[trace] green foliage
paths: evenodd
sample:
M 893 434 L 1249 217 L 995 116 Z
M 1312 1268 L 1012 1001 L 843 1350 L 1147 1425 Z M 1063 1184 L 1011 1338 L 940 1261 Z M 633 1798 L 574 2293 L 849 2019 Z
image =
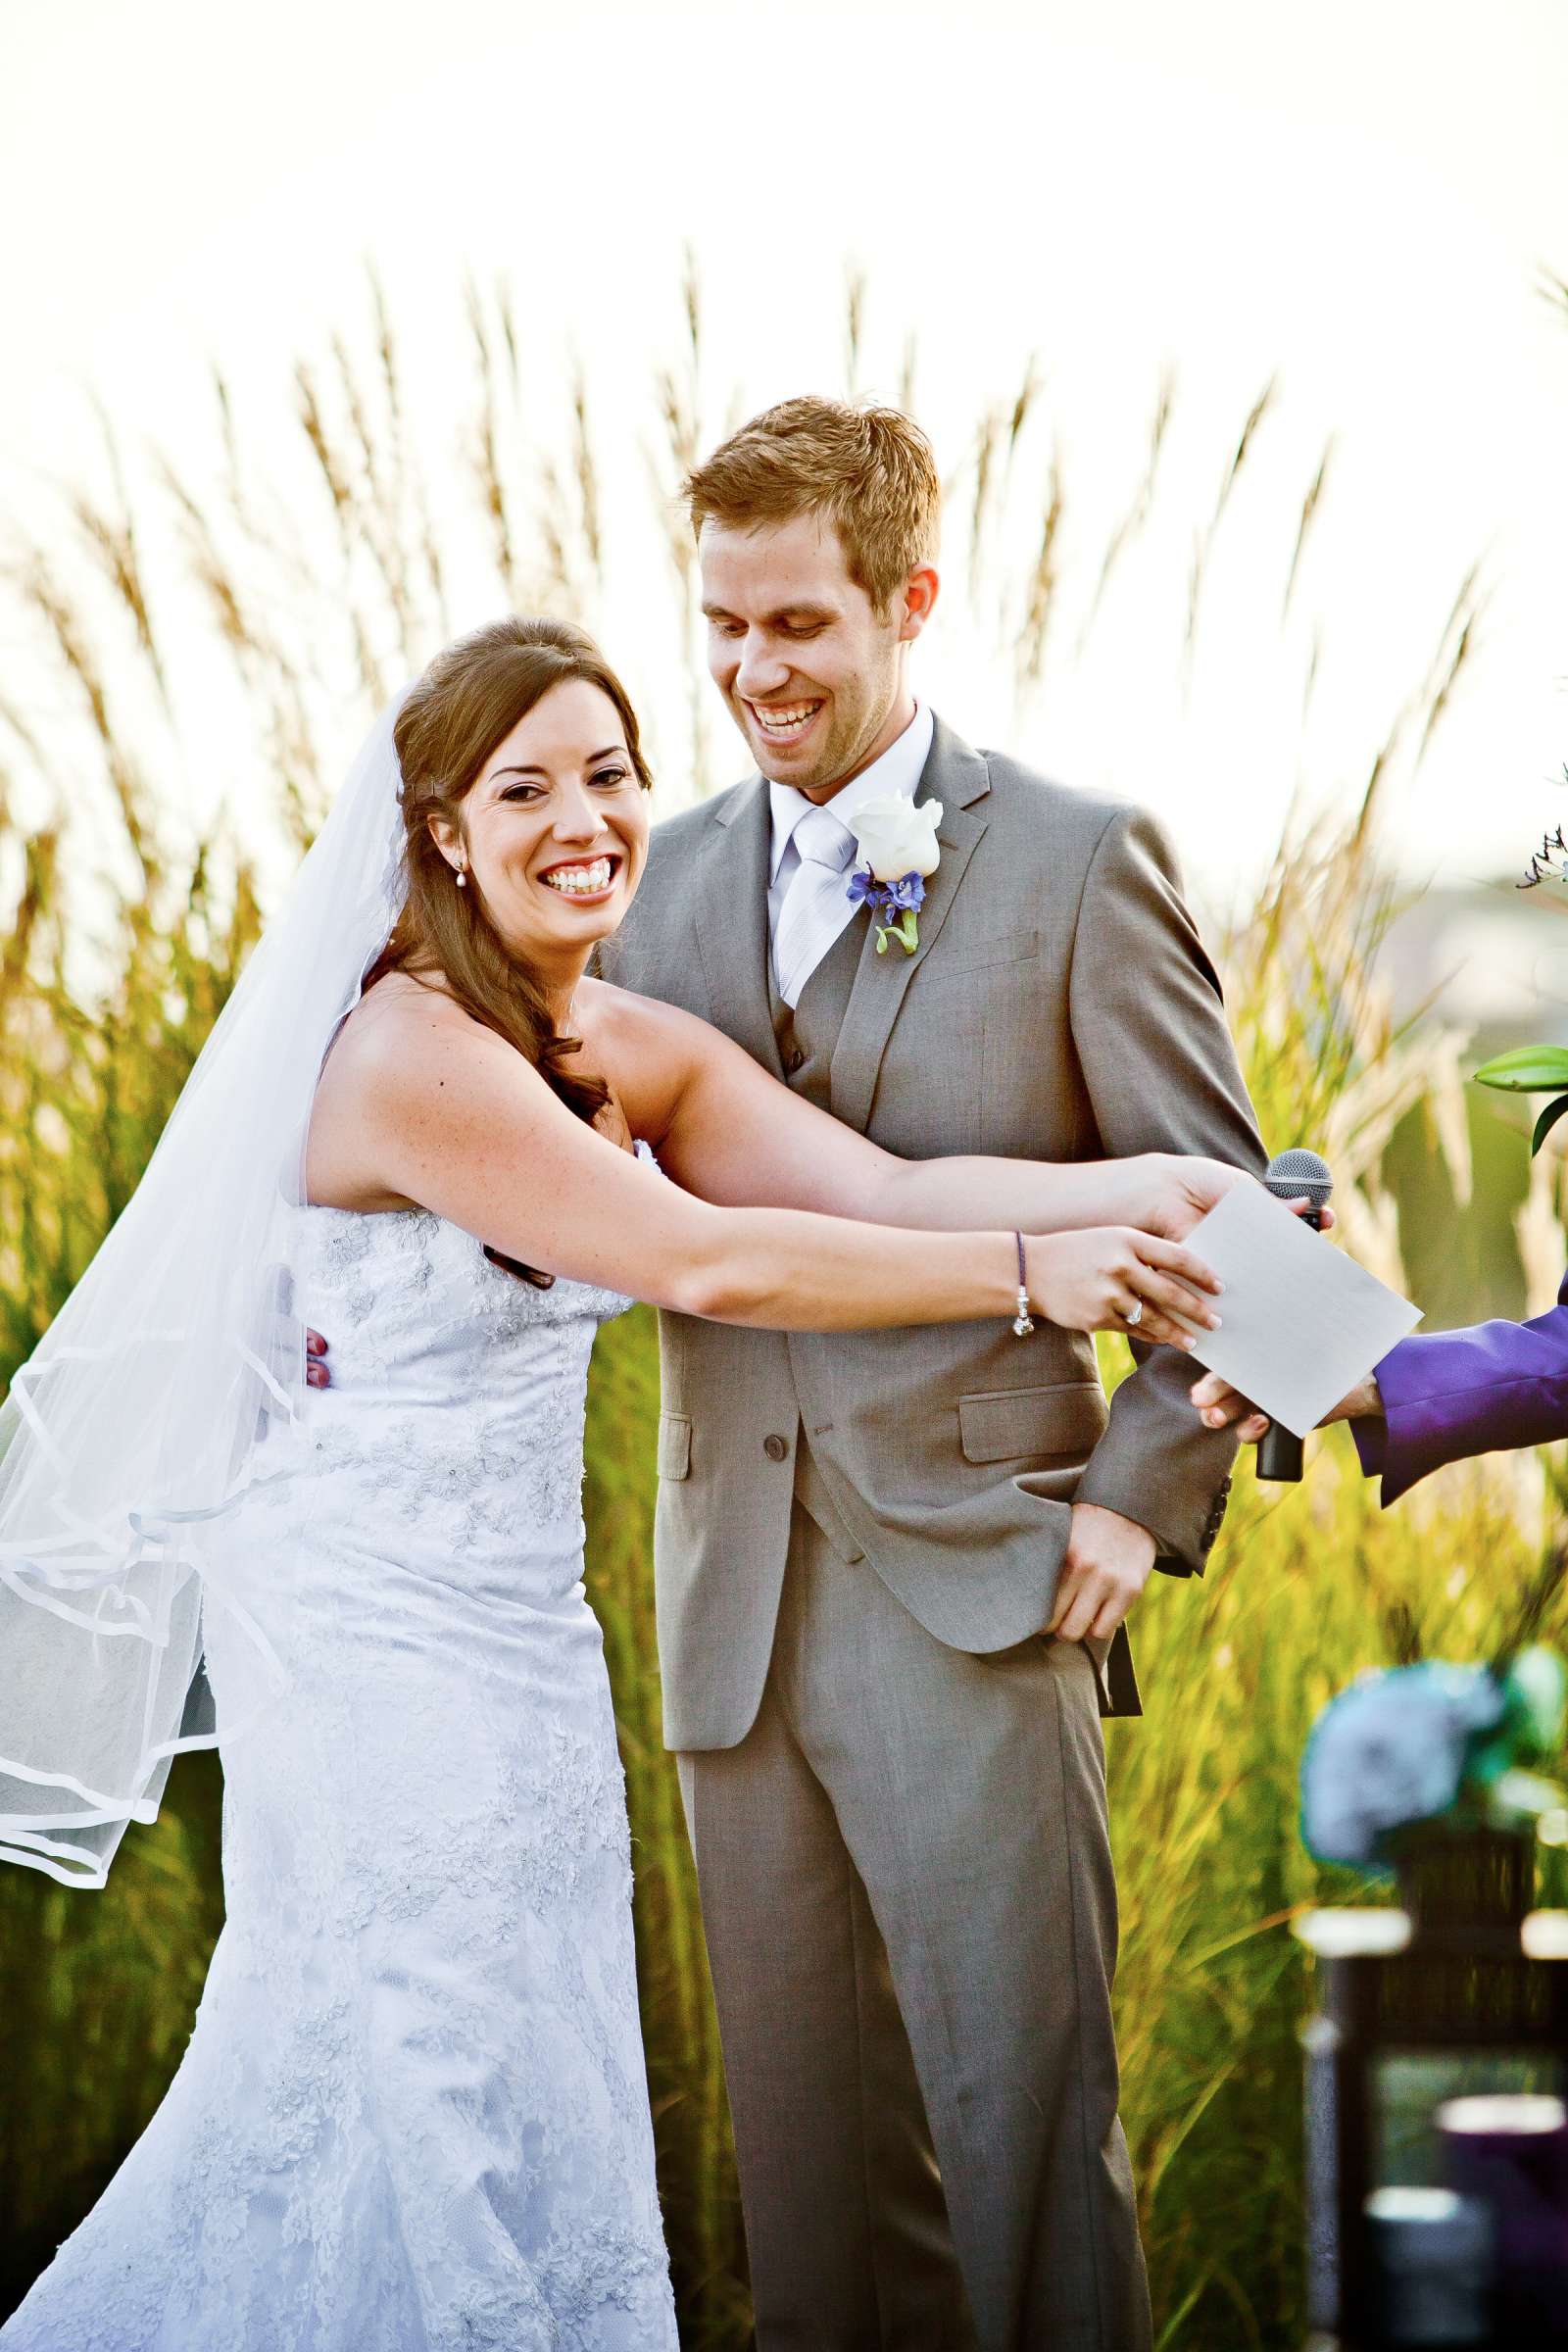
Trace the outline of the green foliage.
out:
M 602 1331 L 593 1357 L 586 1438 L 589 1593 L 604 1629 L 632 1824 L 639 1979 L 662 2194 L 684 2340 L 689 2346 L 720 2348 L 744 2342 L 749 2327 L 742 2228 L 734 2176 L 721 2062 L 692 1865 L 673 1761 L 663 1748 L 651 1571 L 655 1446 L 659 1406 L 657 1321 L 651 1308 L 639 1306 Z
M 97 1896 L 71 1890 L 27 1870 L 6 1870 L 0 1887 L 0 2204 L 8 2223 L 0 2247 L 0 2310 L 7 2310 L 102 2187 L 157 2104 L 184 2047 L 222 1913 L 218 1841 L 220 1780 L 215 1759 L 200 1755 L 179 1762 L 160 1823 L 127 1838 L 109 1890 Z
M 1522 1046 L 1499 1054 L 1479 1067 L 1475 1072 L 1476 1082 L 1503 1091 L 1532 1093 L 1562 1087 L 1568 1083 L 1568 1049 L 1546 1045 Z
M 11 569 L 7 627 L 29 657 L 37 710 L 0 705 L 0 889 L 15 916 L 0 955 L 0 1375 L 27 1354 L 126 1200 L 261 923 L 253 859 L 298 852 L 370 709 L 450 632 L 463 564 L 475 580 L 460 619 L 512 604 L 591 614 L 613 547 L 583 387 L 574 387 L 562 456 L 520 402 L 517 324 L 503 298 L 472 289 L 473 411 L 463 426 L 465 527 L 432 518 L 446 434 L 417 463 L 393 328 L 377 299 L 368 359 L 343 344 L 297 373 L 300 478 L 274 486 L 247 459 L 221 383 L 217 486 L 195 491 L 159 460 L 132 485 L 111 451 L 102 497 L 73 491 L 47 548 L 23 548 Z M 1314 1713 L 1359 1667 L 1428 1654 L 1480 1658 L 1563 1631 L 1560 1593 L 1540 1566 L 1548 1524 L 1535 1463 L 1450 1471 L 1382 1516 L 1338 1432 L 1319 1440 L 1300 1489 L 1260 1489 L 1243 1464 L 1224 1537 L 1202 1583 L 1156 1583 L 1137 1620 L 1147 1720 L 1110 1729 L 1110 1779 L 1125 1925 L 1118 1996 L 1127 2117 L 1165 2352 L 1238 2352 L 1300 2339 L 1299 1951 L 1287 1931 L 1293 1909 L 1338 1889 L 1297 1838 L 1296 1763 Z M 0 2204 L 11 2219 L 0 2302 L 16 2294 L 95 2194 L 156 2104 L 184 2041 L 220 1917 L 217 1764 L 197 1757 L 177 1765 L 159 1827 L 128 1838 L 105 1893 L 70 1892 L 21 1869 L 0 1873 Z M 643 2019 L 667 2226 L 687 2344 L 726 2352 L 749 2337 L 744 2260 L 716 2036 L 675 1772 L 662 1745 L 650 1564 L 657 1369 L 652 1316 L 643 1308 L 605 1329 L 596 1353 L 588 1435 L 589 1588 L 604 1628 L 632 1814 Z M 1392 1138 L 1421 1120 L 1465 1197 L 1469 1150 L 1453 1040 L 1391 1026 L 1370 962 L 1391 901 L 1373 857 L 1374 806 L 1396 745 L 1392 737 L 1343 836 L 1283 840 L 1274 867 L 1222 950 L 1227 1000 L 1266 1136 L 1319 1145 L 1335 1164 L 1345 1241 L 1380 1271 L 1397 1273 L 1397 1216 L 1384 1178 Z M 1038 495 L 1045 525 L 1024 576 L 1003 578 L 999 517 L 1022 500 L 1039 388 L 1032 380 L 984 426 L 964 488 L 972 576 L 992 584 L 1023 687 L 1048 692 L 1073 593 L 1079 644 L 1107 609 L 1106 582 L 1137 561 L 1170 414 L 1167 388 L 1111 542 L 1076 575 L 1062 558 L 1060 463 L 1051 458 Z M 657 385 L 665 440 L 654 466 L 673 600 L 656 585 L 644 607 L 674 612 L 684 657 L 697 652 L 692 558 L 667 498 L 702 442 L 700 301 L 686 286 L 684 357 Z M 221 814 L 183 834 L 178 796 L 146 780 L 179 773 L 185 701 L 228 696 L 239 835 Z M 662 741 L 688 740 L 692 776 L 703 777 L 708 688 L 695 659 L 671 662 Z M 1465 657 L 1467 582 L 1430 678 L 1398 725 L 1424 748 Z M 1202 561 L 1256 466 L 1251 457 L 1197 532 Z M 1303 495 L 1291 578 L 1323 483 Z
M 1568 1082 L 1568 1050 L 1548 1045 L 1530 1045 L 1511 1050 L 1488 1061 L 1474 1072 L 1478 1083 L 1505 1092 L 1536 1093 L 1562 1087 Z M 1568 1092 L 1544 1105 L 1536 1122 L 1532 1139 L 1532 1155 L 1539 1152 L 1548 1134 L 1568 1112 Z
M 1314 1864 L 1298 1838 L 1296 1768 L 1318 1710 L 1361 1668 L 1429 1656 L 1484 1659 L 1507 1644 L 1536 1583 L 1541 1555 L 1532 1532 L 1534 1466 L 1456 1467 L 1387 1515 L 1362 1480 L 1342 1429 L 1312 1440 L 1309 1477 L 1298 1490 L 1269 1490 L 1241 1467 L 1222 1544 L 1200 1588 L 1160 1584 L 1140 1605 L 1137 1645 L 1148 1712 L 1143 1724 L 1111 1727 L 1108 1757 L 1125 1937 L 1117 1988 L 1125 2104 L 1164 2343 L 1191 2348 L 1275 2346 L 1301 2340 L 1299 2026 L 1308 1999 L 1303 1958 L 1288 1928 L 1297 1908 L 1347 1894 L 1348 1876 Z M 1547 1623 L 1563 1625 L 1560 1597 L 1551 1599 Z

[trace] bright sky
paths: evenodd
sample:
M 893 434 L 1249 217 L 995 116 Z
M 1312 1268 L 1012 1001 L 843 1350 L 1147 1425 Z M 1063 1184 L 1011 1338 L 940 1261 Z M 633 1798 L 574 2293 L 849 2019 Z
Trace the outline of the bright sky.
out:
M 1019 545 L 1032 540 L 1053 439 L 1066 479 L 1064 657 L 1105 538 L 1135 489 L 1162 369 L 1175 369 L 1177 414 L 1148 544 L 1082 660 L 1020 712 L 957 566 L 921 663 L 926 689 L 970 739 L 1010 742 L 1064 778 L 1153 802 L 1171 820 L 1198 887 L 1212 902 L 1266 855 L 1298 777 L 1317 798 L 1354 798 L 1391 719 L 1427 667 L 1456 587 L 1478 556 L 1491 591 L 1478 659 L 1420 778 L 1396 783 L 1393 829 L 1410 868 L 1454 879 L 1517 865 L 1535 833 L 1564 811 L 1552 782 L 1568 754 L 1568 322 L 1537 291 L 1544 270 L 1568 275 L 1568 11 L 1542 0 L 1322 0 L 1311 10 L 1241 0 L 963 0 L 963 5 L 500 6 L 489 0 L 272 0 L 261 11 L 189 0 L 0 0 L 0 212 L 7 223 L 0 425 L 17 492 L 82 461 L 84 381 L 96 385 L 126 436 L 179 446 L 196 429 L 208 362 L 220 359 L 260 441 L 288 425 L 292 360 L 364 317 L 366 258 L 382 270 L 431 415 L 456 413 L 463 274 L 510 273 L 526 326 L 525 366 L 547 403 L 560 400 L 569 345 L 582 352 L 625 523 L 625 581 L 600 618 L 639 696 L 676 705 L 666 617 L 650 612 L 640 439 L 650 433 L 652 370 L 678 353 L 680 254 L 696 247 L 711 327 L 710 427 L 786 391 L 840 382 L 846 267 L 869 280 L 867 388 L 893 393 L 906 335 L 919 339 L 914 401 L 950 471 L 1038 353 L 1047 422 L 1016 489 Z M 1280 395 L 1217 544 L 1190 687 L 1177 661 L 1190 555 L 1252 399 L 1277 369 Z M 1330 485 L 1289 627 L 1279 625 L 1283 570 L 1302 492 L 1333 431 Z M 1301 686 L 1314 627 L 1322 631 L 1318 688 L 1303 731 Z M 715 731 L 719 774 L 739 772 L 739 748 Z

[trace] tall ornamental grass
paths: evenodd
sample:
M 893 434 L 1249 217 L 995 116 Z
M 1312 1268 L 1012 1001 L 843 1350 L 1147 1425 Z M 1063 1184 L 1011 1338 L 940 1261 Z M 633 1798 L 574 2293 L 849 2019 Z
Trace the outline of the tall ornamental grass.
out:
M 395 326 L 372 285 L 369 330 L 296 368 L 294 472 L 275 480 L 250 459 L 229 386 L 215 384 L 213 459 L 198 482 L 156 450 L 129 466 L 106 426 L 100 477 L 8 552 L 2 596 L 8 666 L 0 697 L 0 893 L 11 919 L 0 958 L 0 1375 L 25 1357 L 129 1195 L 196 1053 L 371 710 L 452 631 L 510 604 L 602 618 L 618 531 L 580 377 L 554 420 L 531 414 L 505 294 L 470 288 L 471 405 L 454 443 L 411 418 Z M 1297 1838 L 1295 1766 L 1315 1709 L 1360 1666 L 1420 1654 L 1486 1655 L 1524 1622 L 1560 1633 L 1564 1608 L 1547 1554 L 1558 1507 L 1536 1459 L 1454 1468 L 1384 1517 L 1338 1431 L 1317 1440 L 1300 1489 L 1261 1489 L 1242 1464 L 1224 1536 L 1202 1583 L 1155 1583 L 1137 1617 L 1148 1715 L 1108 1740 L 1124 1929 L 1118 1999 L 1125 2098 L 1162 2346 L 1196 2352 L 1293 2345 L 1301 2331 L 1299 2024 L 1306 1991 L 1289 1918 L 1328 1888 Z M 177 1766 L 160 1825 L 127 1838 L 107 1892 L 89 1897 L 20 1870 L 0 1874 L 0 2309 L 12 2302 L 111 2174 L 178 2062 L 220 1914 L 218 1766 L 200 1757 Z M 1335 1162 L 1345 1240 L 1382 1274 L 1399 1276 L 1399 1202 L 1385 1178 L 1396 1128 L 1462 1202 L 1471 1184 L 1458 1040 L 1425 1022 L 1395 1029 L 1373 969 L 1391 896 L 1377 859 L 1377 812 L 1391 773 L 1420 758 L 1475 650 L 1477 585 L 1463 581 L 1428 677 L 1390 700 L 1397 715 L 1351 822 L 1314 836 L 1283 811 L 1279 857 L 1221 945 L 1230 1012 L 1266 1135 L 1320 1143 Z M 632 1811 L 642 2008 L 667 2228 L 686 2344 L 718 2352 L 749 2340 L 745 2268 L 716 2034 L 674 1772 L 662 1747 L 650 1564 L 657 1368 L 653 1315 L 643 1308 L 606 1329 L 596 1353 L 588 1432 L 589 1586 L 604 1626 Z M 1064 467 L 1035 456 L 1044 399 L 1032 373 L 1012 396 L 989 400 L 950 477 L 949 572 L 988 599 L 1020 697 L 1048 696 L 1144 554 L 1175 396 L 1160 387 L 1146 447 L 1128 452 L 1125 507 L 1091 560 L 1066 554 Z M 678 359 L 655 375 L 649 447 L 655 562 L 643 607 L 669 615 L 663 668 L 630 660 L 666 775 L 713 780 L 692 554 L 670 499 L 704 440 L 702 305 L 688 275 Z M 1224 660 L 1198 631 L 1206 574 L 1226 515 L 1263 463 L 1274 386 L 1240 420 L 1209 513 L 1190 518 L 1195 556 L 1175 632 L 1180 662 Z M 1554 1162 L 1535 1179 L 1519 1230 L 1538 1290 L 1560 1248 Z M 1325 465 L 1300 486 L 1280 564 L 1287 612 L 1323 496 Z M 220 799 L 180 786 L 217 710 L 225 757 Z M 858 376 L 866 298 L 851 287 L 846 380 Z

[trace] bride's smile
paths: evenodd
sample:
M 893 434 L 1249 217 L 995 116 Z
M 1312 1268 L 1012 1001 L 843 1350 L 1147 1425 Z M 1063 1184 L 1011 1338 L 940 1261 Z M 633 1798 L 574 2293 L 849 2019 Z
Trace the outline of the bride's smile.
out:
M 619 927 L 646 862 L 649 827 L 646 798 L 618 711 L 608 695 L 585 679 L 572 678 L 548 691 L 498 744 L 464 801 L 458 826 L 434 819 L 431 828 L 444 857 L 478 899 L 506 945 L 532 966 L 551 990 L 573 985 L 593 945 Z

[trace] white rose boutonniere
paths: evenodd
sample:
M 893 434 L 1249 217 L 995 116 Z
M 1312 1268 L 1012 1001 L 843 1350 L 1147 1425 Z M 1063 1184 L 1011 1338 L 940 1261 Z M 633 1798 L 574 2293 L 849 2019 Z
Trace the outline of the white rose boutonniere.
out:
M 926 879 L 937 870 L 941 855 L 935 834 L 944 814 L 941 803 L 916 804 L 901 795 L 890 794 L 865 802 L 850 824 L 865 865 L 853 872 L 847 891 L 853 905 L 869 906 L 876 921 L 878 955 L 886 952 L 889 937 L 897 937 L 906 952 L 912 955 L 918 943 L 917 914 L 924 902 Z

